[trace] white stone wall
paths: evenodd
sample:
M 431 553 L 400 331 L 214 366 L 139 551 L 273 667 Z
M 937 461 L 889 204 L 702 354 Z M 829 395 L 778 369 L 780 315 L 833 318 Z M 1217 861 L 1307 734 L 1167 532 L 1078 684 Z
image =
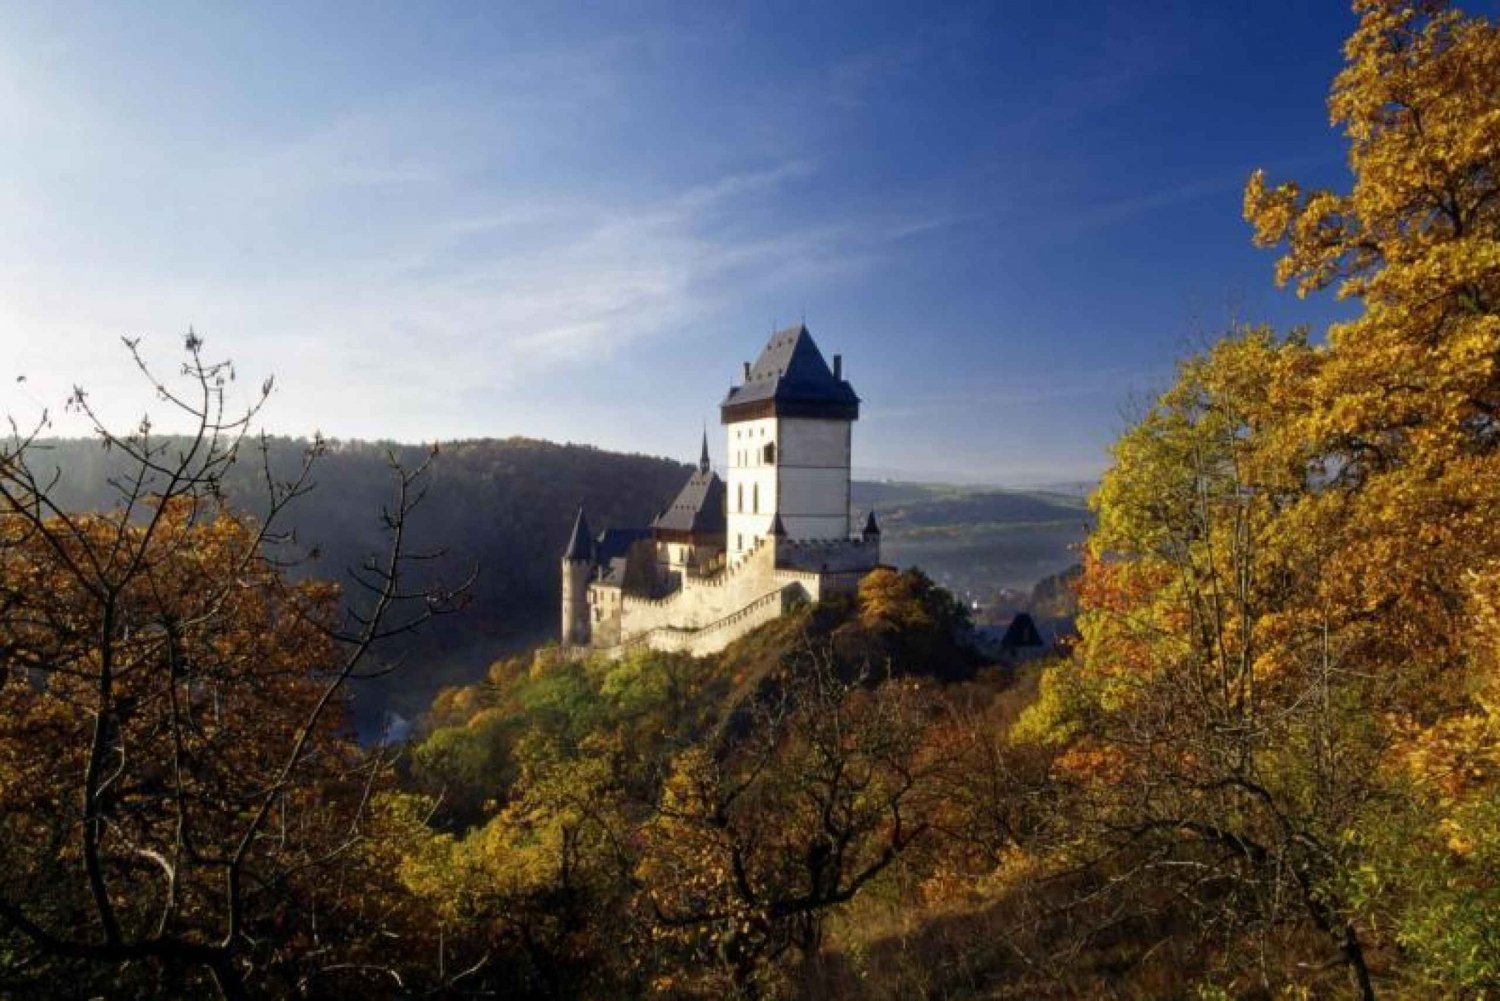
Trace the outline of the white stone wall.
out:
M 728 538 L 727 547 L 732 560 L 753 549 L 757 540 L 768 533 L 777 505 L 777 467 L 781 445 L 777 418 L 765 418 L 756 420 L 735 422 L 726 426 Z M 774 450 L 768 462 L 767 446 Z
M 727 545 L 732 559 L 754 548 L 757 540 L 769 533 L 774 514 L 779 511 L 790 538 L 807 539 L 844 539 L 850 535 L 849 508 L 852 422 L 803 418 L 765 418 L 726 425 L 728 534 Z
M 819 601 L 837 594 L 853 593 L 862 577 L 879 562 L 878 541 L 835 541 L 775 542 L 767 537 L 754 549 L 713 578 L 684 577 L 681 589 L 660 600 L 621 596 L 618 589 L 597 585 L 592 589 L 606 610 L 614 599 L 616 612 L 612 620 L 606 611 L 603 622 L 595 622 L 596 646 L 617 652 L 642 643 L 660 649 L 683 650 L 700 655 L 715 652 L 761 624 L 779 616 L 791 600 Z
M 852 422 L 801 418 L 784 418 L 779 421 L 781 444 L 778 459 L 779 509 L 790 539 L 847 539 L 850 534 L 849 511 Z
M 620 637 L 628 641 L 632 636 L 662 627 L 693 630 L 709 625 L 744 608 L 778 587 L 775 575 L 775 547 L 767 541 L 737 561 L 732 561 L 724 573 L 706 579 L 685 575 L 680 589 L 661 599 L 647 599 L 627 595 L 623 598 L 620 625 Z
M 739 637 L 760 626 L 779 617 L 797 600 L 806 600 L 806 596 L 797 584 L 789 584 L 763 596 L 745 607 L 703 629 L 688 631 L 666 626 L 636 635 L 618 650 L 622 651 L 640 645 L 649 646 L 656 649 L 687 652 L 697 656 L 704 656 L 719 652 Z

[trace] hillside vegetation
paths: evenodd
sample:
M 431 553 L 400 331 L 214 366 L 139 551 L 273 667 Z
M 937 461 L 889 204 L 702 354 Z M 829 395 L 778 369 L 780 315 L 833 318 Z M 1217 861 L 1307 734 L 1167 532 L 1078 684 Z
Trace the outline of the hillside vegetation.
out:
M 355 715 L 363 733 L 377 733 L 387 709 L 411 720 L 422 712 L 440 687 L 479 679 L 493 658 L 553 639 L 558 627 L 559 559 L 580 502 L 596 527 L 644 525 L 677 494 L 690 467 L 665 459 L 515 438 L 446 443 L 432 459 L 424 509 L 410 527 L 414 546 L 443 554 L 421 569 L 419 580 L 457 582 L 473 576 L 465 608 L 438 629 L 398 638 L 380 656 L 404 667 L 361 689 Z M 1079 503 L 1061 497 L 932 485 L 855 483 L 853 491 L 856 508 L 879 508 L 886 561 L 905 566 L 922 566 L 951 588 L 979 593 L 1014 581 L 1023 587 L 1077 559 L 1068 548 L 1081 541 L 1086 514 Z M 334 440 L 322 452 L 311 489 L 284 513 L 284 528 L 294 532 L 307 559 L 298 572 L 338 581 L 382 545 L 380 509 L 390 502 L 389 461 L 413 465 L 427 458 L 424 446 Z M 62 474 L 52 493 L 68 511 L 108 510 L 119 498 L 109 482 L 129 470 L 129 456 L 96 440 L 51 440 L 39 442 L 31 458 L 41 475 Z M 250 452 L 225 472 L 225 490 L 234 506 L 263 513 L 265 493 L 259 455 Z M 307 440 L 279 438 L 269 441 L 270 465 L 279 480 L 292 476 L 310 444 Z

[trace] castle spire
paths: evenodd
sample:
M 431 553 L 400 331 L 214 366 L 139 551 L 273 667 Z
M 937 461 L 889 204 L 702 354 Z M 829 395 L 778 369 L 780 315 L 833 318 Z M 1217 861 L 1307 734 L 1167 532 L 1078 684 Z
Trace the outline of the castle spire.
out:
M 875 518 L 875 513 L 872 508 L 868 514 L 866 523 L 862 533 L 864 537 L 868 538 L 873 536 L 878 537 L 881 533 Z
M 772 523 L 770 527 L 769 534 L 775 537 L 783 538 L 787 536 L 787 531 L 778 510 L 774 515 Z
M 570 540 L 563 557 L 564 561 L 590 561 L 593 557 L 592 535 L 585 517 L 582 504 L 578 510 Z
M 701 454 L 699 465 L 699 472 L 706 474 L 710 471 L 710 460 L 706 426 L 703 432 Z

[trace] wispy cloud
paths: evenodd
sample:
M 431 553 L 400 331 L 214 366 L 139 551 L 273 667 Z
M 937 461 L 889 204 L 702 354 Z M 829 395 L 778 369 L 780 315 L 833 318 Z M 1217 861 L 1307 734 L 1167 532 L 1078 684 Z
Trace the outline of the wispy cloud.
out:
M 173 150 L 130 145 L 131 176 L 173 178 L 177 186 L 132 207 L 118 172 L 87 176 L 97 198 L 122 200 L 110 219 L 95 219 L 75 205 L 53 205 L 51 233 L 13 231 L 0 241 L 0 257 L 14 265 L 0 274 L 0 340 L 9 363 L 0 378 L 27 373 L 57 394 L 73 379 L 113 388 L 130 377 L 104 347 L 117 336 L 195 323 L 228 341 L 248 370 L 276 370 L 293 360 L 297 394 L 281 420 L 310 427 L 322 410 L 368 434 L 377 426 L 367 401 L 378 399 L 388 428 L 400 424 L 399 412 L 419 408 L 425 425 L 456 426 L 460 416 L 443 410 L 488 386 L 493 392 L 556 369 L 597 363 L 643 341 L 679 334 L 735 297 L 810 285 L 867 267 L 889 243 L 950 223 L 948 217 L 903 213 L 805 223 L 755 222 L 770 199 L 816 175 L 816 162 L 803 157 L 710 176 L 673 191 L 644 196 L 606 185 L 592 191 L 554 187 L 534 176 L 502 195 L 473 183 L 473 176 L 506 161 L 505 142 L 526 142 L 514 117 L 498 125 L 445 98 L 429 105 L 414 99 L 345 114 L 300 133 L 194 152 L 190 171 L 168 169 Z M 78 113 L 67 158 L 83 162 L 119 137 L 115 124 Z M 0 179 L 24 169 L 14 151 L 0 158 Z M 471 140 L 475 131 L 502 144 L 493 155 Z M 85 246 L 87 271 L 70 250 Z M 39 253 L 54 239 L 63 253 Z

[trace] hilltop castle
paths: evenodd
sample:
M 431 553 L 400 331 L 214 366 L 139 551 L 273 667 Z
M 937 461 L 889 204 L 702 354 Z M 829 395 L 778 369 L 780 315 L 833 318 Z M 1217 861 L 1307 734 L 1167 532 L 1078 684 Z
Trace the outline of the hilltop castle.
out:
M 842 374 L 841 356 L 835 355 L 831 369 L 804 324 L 774 333 L 754 365 L 745 362 L 741 384 L 732 386 L 719 407 L 726 433 L 727 483 L 712 470 L 705 433 L 700 461 L 674 501 L 646 528 L 608 530 L 595 537 L 581 508 L 562 561 L 562 644 L 617 652 L 637 646 L 710 654 L 795 604 L 855 590 L 861 578 L 879 564 L 880 533 L 872 512 L 857 537 L 850 530 L 851 427 L 859 415 L 860 400 Z

